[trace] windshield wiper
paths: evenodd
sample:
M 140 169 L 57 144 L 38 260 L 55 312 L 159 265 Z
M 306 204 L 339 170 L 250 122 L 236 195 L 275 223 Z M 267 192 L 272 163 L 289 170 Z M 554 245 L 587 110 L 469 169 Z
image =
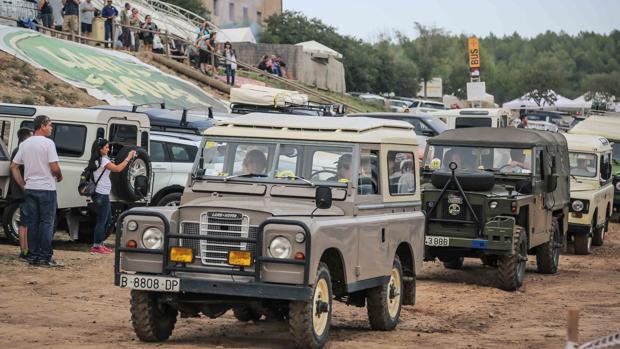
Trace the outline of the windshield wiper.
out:
M 576 181 L 578 183 L 582 183 L 581 181 L 577 179 L 575 175 L 571 174 L 570 173 L 570 177 Z
M 225 179 L 222 180 L 226 181 L 230 179 L 239 178 L 255 177 L 259 177 L 264 178 L 268 176 L 266 174 L 248 173 L 244 173 L 246 174 L 231 175 L 223 178 Z
M 302 177 L 294 175 L 288 175 L 286 176 L 278 176 L 275 178 L 280 179 L 299 179 L 313 187 L 317 186 L 316 185 L 315 183 Z

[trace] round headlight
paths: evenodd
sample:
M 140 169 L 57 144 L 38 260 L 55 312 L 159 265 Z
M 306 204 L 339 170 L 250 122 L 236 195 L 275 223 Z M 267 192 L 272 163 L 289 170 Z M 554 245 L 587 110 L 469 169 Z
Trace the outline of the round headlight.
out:
M 295 235 L 295 241 L 298 243 L 303 243 L 305 240 L 305 234 L 301 232 L 300 232 Z
M 149 249 L 158 249 L 162 248 L 164 235 L 160 229 L 152 227 L 145 230 L 142 236 L 142 242 L 145 247 Z
M 279 258 L 283 259 L 291 257 L 292 247 L 290 241 L 284 237 L 280 236 L 273 239 L 270 243 L 268 249 L 270 255 L 275 258 Z
M 580 200 L 574 200 L 571 205 L 573 210 L 573 211 L 577 212 L 581 212 L 584 208 L 584 203 Z
M 496 201 L 490 201 L 489 204 L 489 208 L 494 209 L 498 206 L 498 202 Z
M 135 221 L 129 221 L 127 225 L 127 227 L 129 231 L 133 231 L 137 230 L 138 226 L 137 222 Z
M 616 190 L 620 190 L 620 181 L 616 183 L 615 186 Z

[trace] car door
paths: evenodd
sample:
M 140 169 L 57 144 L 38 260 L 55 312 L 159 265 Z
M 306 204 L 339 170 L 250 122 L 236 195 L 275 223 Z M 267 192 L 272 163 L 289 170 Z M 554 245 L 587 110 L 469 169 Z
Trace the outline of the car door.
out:
M 172 166 L 167 148 L 166 143 L 162 141 L 151 140 L 150 147 L 150 154 L 153 177 L 152 192 L 155 195 L 162 189 L 168 186 L 172 172 Z
M 175 143 L 171 142 L 167 142 L 167 147 L 170 157 L 172 165 L 171 173 L 169 185 L 174 185 L 185 186 L 187 181 L 188 174 L 191 172 L 197 151 L 197 145 Z
M 4 198 L 6 197 L 10 179 L 10 161 L 9 157 L 10 155 L 3 141 L 0 138 L 0 198 Z

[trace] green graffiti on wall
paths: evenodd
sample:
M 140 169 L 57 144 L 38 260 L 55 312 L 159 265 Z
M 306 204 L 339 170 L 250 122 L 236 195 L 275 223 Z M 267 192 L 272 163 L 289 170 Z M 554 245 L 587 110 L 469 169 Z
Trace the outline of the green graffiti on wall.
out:
M 19 31 L 5 34 L 3 44 L 13 49 L 20 55 L 36 63 L 56 75 L 86 88 L 93 88 L 118 98 L 127 100 L 133 104 L 140 104 L 160 102 L 165 101 L 167 105 L 179 107 L 197 107 L 209 105 L 209 97 L 201 89 L 184 81 L 174 78 L 148 66 L 130 59 L 124 59 L 120 56 L 87 46 L 48 37 L 32 31 Z

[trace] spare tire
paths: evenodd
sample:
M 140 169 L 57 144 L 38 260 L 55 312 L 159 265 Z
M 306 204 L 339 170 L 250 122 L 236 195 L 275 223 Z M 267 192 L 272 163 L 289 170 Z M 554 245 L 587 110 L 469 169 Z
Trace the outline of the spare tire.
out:
M 495 178 L 492 172 L 473 170 L 459 170 L 455 170 L 455 174 L 463 190 L 468 191 L 484 191 L 492 189 L 495 183 Z M 437 170 L 431 174 L 431 182 L 434 187 L 441 189 L 447 184 L 453 173 L 449 170 Z M 454 190 L 458 189 L 454 181 L 450 184 L 449 189 Z
M 146 176 L 150 187 L 151 169 L 151 162 L 148 154 L 143 148 L 124 146 L 118 153 L 115 159 L 115 163 L 118 164 L 128 157 L 129 151 L 136 150 L 136 157 L 132 160 L 129 163 L 122 172 L 111 173 L 112 191 L 117 198 L 128 202 L 134 202 L 143 199 L 143 195 L 136 190 L 135 191 L 134 184 L 135 178 L 140 175 Z

